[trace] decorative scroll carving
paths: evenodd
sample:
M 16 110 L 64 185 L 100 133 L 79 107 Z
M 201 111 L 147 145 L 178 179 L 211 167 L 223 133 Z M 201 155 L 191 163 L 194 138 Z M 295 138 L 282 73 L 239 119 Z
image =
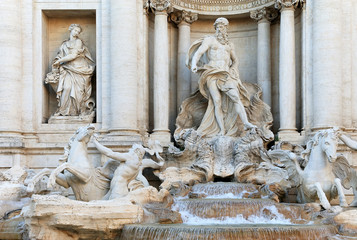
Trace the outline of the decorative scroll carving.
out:
M 198 17 L 198 15 L 197 13 L 193 13 L 189 11 L 174 11 L 170 16 L 171 21 L 178 25 L 179 24 L 183 22 L 185 22 L 189 24 L 191 24 L 196 21 L 197 21 Z
M 270 3 L 274 3 L 275 0 L 222 0 L 218 1 L 210 0 L 171 0 L 172 4 L 174 8 L 178 7 L 179 10 L 183 8 L 192 10 L 196 11 L 213 12 L 227 12 L 242 11 L 251 9 L 259 7 Z
M 153 12 L 157 13 L 166 12 L 171 12 L 172 6 L 170 0 L 151 0 L 150 2 L 150 6 L 153 11 Z
M 281 10 L 285 8 L 296 8 L 298 5 L 300 1 L 301 0 L 276 0 L 275 4 L 275 8 L 280 9 L 278 10 L 282 9 Z
M 265 19 L 269 21 L 271 21 L 275 19 L 278 15 L 278 12 L 276 10 L 269 8 L 261 8 L 263 9 L 255 10 L 250 12 L 250 17 L 255 20 L 258 21 Z

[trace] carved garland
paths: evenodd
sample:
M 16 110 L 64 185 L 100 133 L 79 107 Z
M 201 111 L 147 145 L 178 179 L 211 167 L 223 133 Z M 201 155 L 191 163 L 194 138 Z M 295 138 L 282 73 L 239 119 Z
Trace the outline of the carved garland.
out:
M 179 7 L 181 10 L 182 8 L 189 9 L 194 11 L 215 12 L 224 12 L 239 11 L 243 11 L 258 7 L 270 3 L 274 4 L 275 0 L 171 0 L 173 7 Z

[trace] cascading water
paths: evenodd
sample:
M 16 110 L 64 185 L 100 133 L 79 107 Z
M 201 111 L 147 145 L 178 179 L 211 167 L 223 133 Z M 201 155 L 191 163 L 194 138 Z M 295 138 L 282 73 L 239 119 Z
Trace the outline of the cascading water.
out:
M 196 195 L 205 195 L 205 198 L 193 199 L 176 199 L 173 210 L 180 212 L 184 224 L 198 225 L 221 224 L 219 225 L 229 224 L 300 224 L 302 223 L 307 224 L 309 221 L 301 216 L 302 209 L 298 206 L 278 204 L 270 199 L 244 199 L 242 193 L 252 193 L 258 189 L 254 184 L 228 183 L 209 183 L 195 185 L 191 191 Z
M 285 204 L 277 203 L 269 199 L 244 199 L 244 193 L 252 193 L 258 189 L 254 184 L 224 183 L 208 183 L 206 184 L 199 184 L 194 186 L 189 196 L 199 196 L 202 198 L 177 198 L 171 209 L 180 212 L 184 224 L 159 224 L 129 225 L 124 227 L 122 235 L 124 239 L 167 240 L 196 240 L 249 239 L 265 239 L 269 240 L 286 239 L 298 240 L 299 239 L 310 240 L 325 239 L 336 234 L 335 226 L 327 225 L 314 224 L 304 212 L 303 206 L 296 204 Z
M 191 191 L 194 194 L 200 195 L 201 194 L 206 195 L 206 198 L 231 198 L 242 199 L 244 195 L 244 194 L 249 193 L 247 194 L 257 191 L 257 186 L 253 184 L 248 184 L 229 182 L 214 182 L 216 183 L 211 182 L 213 183 L 199 184 L 194 185 Z
M 213 240 L 235 240 L 239 239 L 250 240 L 281 240 L 285 239 L 294 240 L 312 240 L 327 239 L 327 237 L 335 234 L 336 230 L 334 226 L 324 225 L 305 226 L 303 225 L 298 226 L 276 225 L 257 225 L 253 224 L 245 225 L 214 225 L 194 226 L 171 224 L 173 225 L 134 225 L 126 226 L 123 231 L 123 239 L 130 240 Z

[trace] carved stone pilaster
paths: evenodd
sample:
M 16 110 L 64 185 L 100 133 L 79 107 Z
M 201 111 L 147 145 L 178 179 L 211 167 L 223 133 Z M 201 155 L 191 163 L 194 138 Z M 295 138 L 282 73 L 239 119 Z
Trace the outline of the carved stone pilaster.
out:
M 275 19 L 278 15 L 278 13 L 275 9 L 267 8 L 263 8 L 261 9 L 255 10 L 250 12 L 250 17 L 258 22 L 262 20 L 266 20 L 270 22 Z
M 301 0 L 276 0 L 275 4 L 275 8 L 279 9 L 281 11 L 285 9 L 295 9 L 298 5 Z
M 172 12 L 172 6 L 170 0 L 151 0 L 150 3 L 150 7 L 155 14 L 166 14 Z
M 179 25 L 180 23 L 184 23 L 191 24 L 196 21 L 198 20 L 198 15 L 197 13 L 193 13 L 189 11 L 174 11 L 174 12 L 170 14 L 170 20 L 176 24 Z

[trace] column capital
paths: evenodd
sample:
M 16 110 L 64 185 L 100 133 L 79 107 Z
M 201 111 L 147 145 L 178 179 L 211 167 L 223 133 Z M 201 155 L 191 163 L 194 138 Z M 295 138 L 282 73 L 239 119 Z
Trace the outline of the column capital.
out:
M 262 9 L 255 10 L 250 12 L 250 17 L 258 22 L 263 20 L 271 22 L 273 20 L 278 16 L 278 11 L 274 10 L 276 9 L 266 8 L 260 8 Z
M 149 0 L 143 0 L 143 12 L 146 16 L 149 12 L 150 5 Z
M 170 0 L 151 0 L 150 3 L 150 7 L 155 14 L 166 14 L 172 12 L 172 6 Z
M 307 0 L 300 0 L 301 5 L 303 9 L 306 9 L 306 4 Z
M 191 13 L 193 12 L 182 10 L 184 11 L 174 11 L 174 12 L 170 14 L 170 20 L 176 24 L 178 25 L 182 23 L 191 24 L 196 21 L 198 20 L 198 14 L 196 13 Z
M 278 10 L 282 11 L 286 9 L 290 9 L 295 10 L 295 9 L 298 5 L 301 0 L 276 0 L 275 3 L 275 8 L 280 9 Z

